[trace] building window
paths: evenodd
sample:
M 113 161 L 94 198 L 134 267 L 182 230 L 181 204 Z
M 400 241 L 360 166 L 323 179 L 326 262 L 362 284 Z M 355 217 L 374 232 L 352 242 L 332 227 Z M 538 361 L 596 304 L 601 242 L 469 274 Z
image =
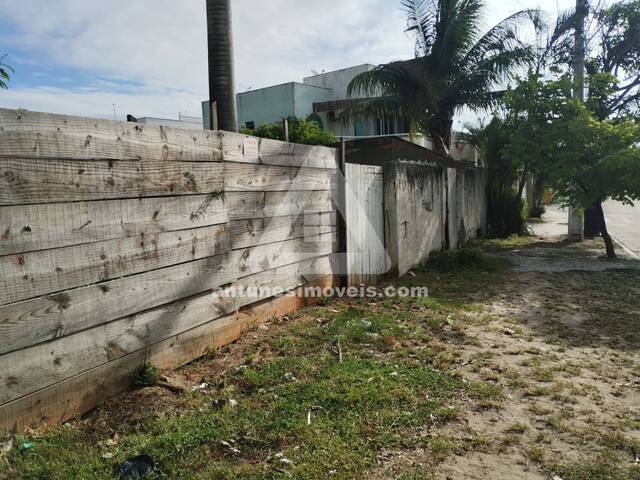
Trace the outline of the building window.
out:
M 394 118 L 386 116 L 376 119 L 376 135 L 391 135 L 396 133 L 395 131 Z
M 359 137 L 365 136 L 367 135 L 366 128 L 366 120 L 360 117 L 355 119 L 354 124 L 354 136 Z
M 391 135 L 407 133 L 409 132 L 409 128 L 407 120 L 403 118 L 397 117 L 393 117 L 385 116 L 375 120 L 375 127 L 376 135 Z

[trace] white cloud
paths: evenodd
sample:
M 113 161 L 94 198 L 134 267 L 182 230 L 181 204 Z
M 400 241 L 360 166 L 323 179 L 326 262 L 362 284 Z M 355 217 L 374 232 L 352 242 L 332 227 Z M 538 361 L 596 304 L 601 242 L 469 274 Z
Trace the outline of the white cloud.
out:
M 0 16 L 16 27 L 9 33 L 0 33 L 0 42 L 7 48 L 16 50 L 16 56 L 34 63 L 34 58 L 52 66 L 77 69 L 103 79 L 88 85 L 89 90 L 52 88 L 43 76 L 39 88 L 16 88 L 0 94 L 0 106 L 22 106 L 30 109 L 109 117 L 115 102 L 121 113 L 175 117 L 179 111 L 199 112 L 199 101 L 207 98 L 207 70 L 205 0 L 55 0 L 0 0 Z M 294 0 L 233 0 L 237 74 L 239 91 L 295 80 L 310 74 L 311 70 L 331 70 L 361 63 L 379 63 L 410 57 L 413 51 L 412 41 L 402 32 L 405 23 L 399 0 L 324 0 L 317 2 Z M 524 6 L 538 5 L 537 0 L 520 0 L 515 3 L 491 0 L 488 20 L 493 21 Z M 142 86 L 138 91 L 124 93 L 112 83 L 105 80 L 134 82 Z M 556 8 L 556 0 L 541 0 L 553 12 Z M 572 0 L 558 0 L 564 5 L 570 5 Z

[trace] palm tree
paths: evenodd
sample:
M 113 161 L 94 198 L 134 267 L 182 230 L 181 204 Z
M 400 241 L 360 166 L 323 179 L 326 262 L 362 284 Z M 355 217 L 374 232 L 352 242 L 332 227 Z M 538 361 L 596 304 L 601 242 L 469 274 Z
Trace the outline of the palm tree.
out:
M 217 107 L 218 129 L 237 132 L 237 117 L 234 78 L 233 40 L 231 17 L 231 0 L 206 0 L 208 36 L 209 80 L 210 102 L 216 102 Z
M 451 142 L 451 133 L 454 114 L 464 106 L 476 109 L 486 109 L 495 104 L 498 95 L 494 90 L 518 68 L 528 65 L 533 59 L 533 50 L 518 39 L 518 25 L 524 21 L 537 23 L 539 17 L 535 10 L 523 10 L 510 16 L 482 35 L 480 26 L 485 5 L 483 0 L 402 0 L 402 5 L 408 16 L 408 31 L 416 36 L 416 59 L 381 65 L 356 77 L 349 86 L 349 95 L 358 94 L 374 98 L 356 103 L 345 115 L 352 117 L 359 116 L 377 117 L 398 116 L 410 121 L 413 129 L 424 133 L 432 139 L 434 150 L 446 155 Z
M 13 68 L 6 64 L 3 60 L 8 56 L 6 54 L 0 57 L 0 89 L 7 89 L 8 87 L 7 83 L 10 79 L 10 73 L 8 72 L 14 73 Z

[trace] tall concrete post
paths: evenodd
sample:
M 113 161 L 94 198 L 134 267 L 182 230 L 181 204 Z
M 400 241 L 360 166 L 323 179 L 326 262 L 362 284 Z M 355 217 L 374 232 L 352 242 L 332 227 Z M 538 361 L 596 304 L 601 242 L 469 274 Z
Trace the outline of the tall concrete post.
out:
M 588 12 L 588 0 L 576 0 L 576 16 L 575 39 L 574 64 L 574 86 L 575 96 L 579 101 L 584 102 L 585 98 L 585 60 L 586 54 L 585 25 Z M 581 209 L 569 208 L 568 235 L 571 241 L 584 241 L 584 211 Z
M 207 22 L 209 79 L 209 105 L 215 104 L 217 108 L 217 126 L 222 130 L 238 132 L 235 89 L 234 56 L 231 10 L 231 0 L 206 0 Z M 213 117 L 213 111 L 208 113 Z

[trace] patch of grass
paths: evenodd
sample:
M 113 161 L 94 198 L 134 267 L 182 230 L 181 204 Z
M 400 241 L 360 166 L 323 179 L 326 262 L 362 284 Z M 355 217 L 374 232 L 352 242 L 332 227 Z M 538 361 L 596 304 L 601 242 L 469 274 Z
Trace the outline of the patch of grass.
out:
M 226 375 L 223 389 L 215 392 L 216 398 L 236 399 L 237 405 L 227 403 L 221 408 L 205 394 L 197 407 L 177 415 L 157 415 L 151 411 L 142 421 L 120 425 L 118 445 L 106 445 L 106 439 L 84 431 L 81 424 L 56 429 L 46 434 L 29 439 L 34 448 L 23 453 L 14 448 L 8 455 L 10 478 L 63 480 L 72 479 L 114 479 L 114 468 L 127 457 L 144 453 L 153 457 L 159 466 L 154 478 L 204 479 L 217 478 L 243 479 L 284 478 L 308 479 L 327 478 L 354 478 L 373 466 L 381 449 L 410 448 L 419 438 L 411 435 L 428 425 L 443 423 L 458 417 L 458 409 L 449 407 L 469 389 L 456 374 L 435 370 L 431 364 L 433 357 L 399 354 L 390 349 L 391 339 L 401 345 L 426 337 L 426 327 L 420 323 L 404 324 L 391 314 L 356 308 L 346 308 L 336 312 L 328 308 L 313 310 L 314 316 L 327 318 L 327 322 L 317 323 L 314 318 L 292 324 L 276 336 L 267 339 L 270 356 L 260 360 L 261 344 L 247 350 L 251 361 L 244 362 L 244 367 Z M 137 385 L 148 385 L 157 380 L 157 370 L 149 364 L 131 374 Z M 339 340 L 342 351 L 342 362 L 335 349 Z
M 538 464 L 542 464 L 544 461 L 544 451 L 545 450 L 540 447 L 535 446 L 530 448 L 529 448 L 526 453 L 528 458 L 533 462 Z
M 615 463 L 610 460 L 603 459 L 596 462 L 589 462 L 573 464 L 565 464 L 557 465 L 547 468 L 550 475 L 556 475 L 565 480 L 640 480 L 640 466 L 625 466 L 624 463 Z
M 511 434 L 524 434 L 529 428 L 530 427 L 526 424 L 522 423 L 514 423 L 507 428 L 505 432 Z
M 395 479 L 400 480 L 432 480 L 435 478 L 433 474 L 423 468 L 419 467 L 412 467 L 402 472 L 398 476 L 394 476 Z
M 145 364 L 137 368 L 130 372 L 130 379 L 131 385 L 135 388 L 144 388 L 156 385 L 160 379 L 160 374 L 156 366 L 150 363 L 145 363 Z
M 533 379 L 539 382 L 543 382 L 548 383 L 553 381 L 555 377 L 554 371 L 551 369 L 547 369 L 540 367 L 533 367 L 531 374 Z
M 525 235 L 523 236 L 513 235 L 505 239 L 486 239 L 478 240 L 473 243 L 474 247 L 487 252 L 512 250 L 530 246 L 537 241 L 536 237 Z
M 458 250 L 445 251 L 432 254 L 427 263 L 427 267 L 436 271 L 444 273 L 449 272 L 457 272 L 468 269 L 483 270 L 489 272 L 495 272 L 505 268 L 510 263 L 506 260 L 501 258 L 490 257 L 484 254 L 481 248 L 466 248 Z
M 554 430 L 558 432 L 562 433 L 570 431 L 570 429 L 565 420 L 557 416 L 550 415 L 546 418 L 545 423 Z

